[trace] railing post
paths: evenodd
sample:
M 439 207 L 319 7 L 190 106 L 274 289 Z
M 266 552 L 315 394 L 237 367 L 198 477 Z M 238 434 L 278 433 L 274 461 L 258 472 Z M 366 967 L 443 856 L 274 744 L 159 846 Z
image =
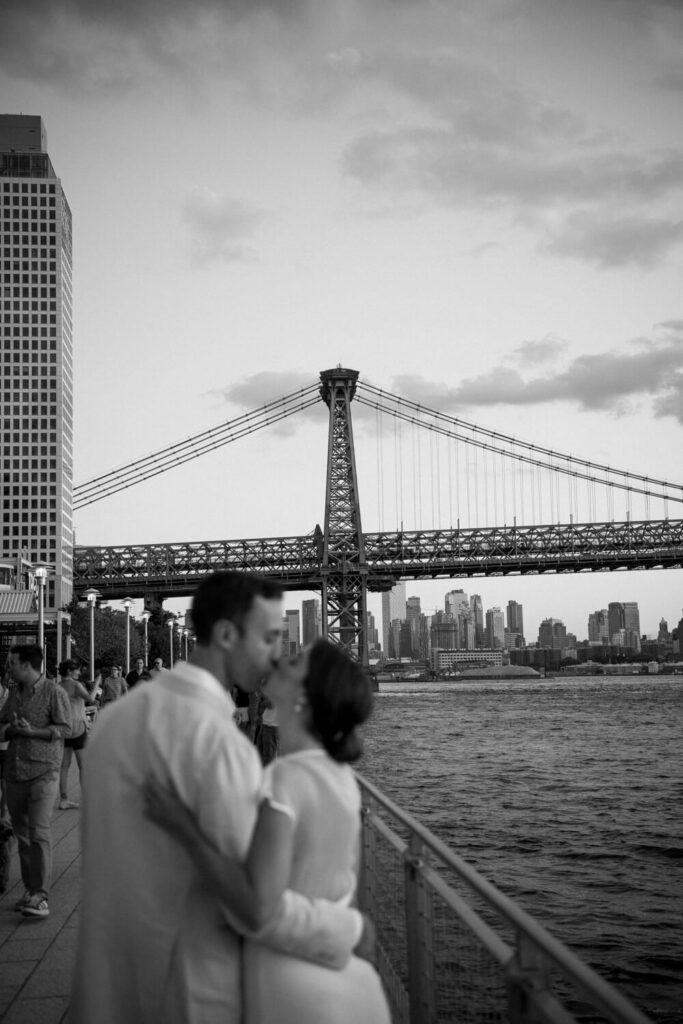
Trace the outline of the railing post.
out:
M 358 888 L 359 906 L 370 917 L 373 922 L 377 921 L 376 889 L 377 865 L 376 835 L 371 823 L 371 816 L 375 808 L 375 801 L 366 793 L 367 804 L 361 810 L 361 854 L 359 870 Z
M 406 910 L 406 931 L 410 1024 L 430 1024 L 435 1019 L 434 996 L 435 989 L 432 909 L 431 896 L 424 881 L 423 868 L 427 862 L 428 854 L 418 836 L 412 833 L 405 856 L 404 875 Z
M 534 1024 L 540 1019 L 529 997 L 531 992 L 547 988 L 547 974 L 542 951 L 522 933 L 518 931 L 515 954 L 506 967 L 506 984 L 510 1024 Z

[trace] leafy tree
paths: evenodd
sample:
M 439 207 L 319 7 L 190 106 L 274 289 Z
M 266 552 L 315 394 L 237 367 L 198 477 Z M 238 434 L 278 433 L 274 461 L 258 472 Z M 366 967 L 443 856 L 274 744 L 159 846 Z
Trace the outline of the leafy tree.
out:
M 125 666 L 126 632 L 126 613 L 106 607 L 94 609 L 94 619 L 95 661 L 97 666 L 107 668 L 114 664 Z M 90 609 L 76 606 L 71 606 L 71 634 L 73 649 L 73 656 L 81 660 L 85 665 L 89 665 L 90 649 Z M 131 663 L 139 656 L 144 657 L 144 640 L 136 624 L 130 619 L 130 655 Z

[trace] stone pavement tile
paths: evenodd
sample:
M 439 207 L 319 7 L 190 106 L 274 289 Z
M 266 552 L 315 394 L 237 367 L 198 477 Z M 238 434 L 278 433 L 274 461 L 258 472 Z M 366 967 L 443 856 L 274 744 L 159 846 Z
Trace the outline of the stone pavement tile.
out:
M 70 959 L 60 969 L 47 967 L 41 963 L 33 972 L 21 991 L 21 1002 L 40 998 L 61 996 L 68 998 L 71 989 L 72 963 Z
M 30 999 L 14 1005 L 2 1019 L 3 1024 L 60 1024 L 65 1018 L 68 1007 L 68 999 L 60 997 Z
M 10 1005 L 25 982 L 37 965 L 37 960 L 25 960 L 2 965 L 2 979 L 0 983 L 0 1018 L 4 1020 L 2 1014 L 5 1008 Z
M 0 963 L 6 963 L 27 960 L 39 960 L 43 958 L 51 942 L 50 937 L 25 937 L 18 929 L 3 945 L 0 954 Z

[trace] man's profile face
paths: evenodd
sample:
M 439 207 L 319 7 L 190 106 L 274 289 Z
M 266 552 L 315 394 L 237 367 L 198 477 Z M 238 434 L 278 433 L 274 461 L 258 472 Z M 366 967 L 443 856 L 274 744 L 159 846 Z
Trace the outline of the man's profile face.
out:
M 280 599 L 267 599 L 257 596 L 244 619 L 242 633 L 237 639 L 231 651 L 231 681 L 250 693 L 257 688 L 261 680 L 270 673 L 274 663 L 280 655 L 282 628 L 282 605 Z
M 28 664 L 21 661 L 18 654 L 12 653 L 10 656 L 9 666 L 12 679 L 16 682 L 22 682 L 26 677 L 26 671 Z

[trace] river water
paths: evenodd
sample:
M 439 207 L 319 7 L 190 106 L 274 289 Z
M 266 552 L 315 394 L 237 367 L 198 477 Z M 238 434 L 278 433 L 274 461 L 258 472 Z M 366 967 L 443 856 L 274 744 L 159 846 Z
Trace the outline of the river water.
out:
M 358 770 L 448 844 L 660 1024 L 683 1022 L 683 677 L 643 676 L 614 678 L 592 677 L 572 680 L 381 683 L 373 716 L 365 731 L 365 755 Z

